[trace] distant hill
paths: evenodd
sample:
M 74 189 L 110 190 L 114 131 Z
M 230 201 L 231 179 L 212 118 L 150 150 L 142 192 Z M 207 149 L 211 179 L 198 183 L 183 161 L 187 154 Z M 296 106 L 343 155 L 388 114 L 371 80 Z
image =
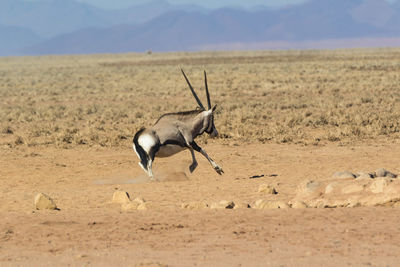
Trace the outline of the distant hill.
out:
M 78 31 L 89 28 L 107 28 L 116 25 L 134 25 L 148 21 L 166 12 L 174 10 L 181 10 L 203 12 L 207 10 L 194 5 L 170 5 L 166 0 L 154 0 L 144 4 L 133 6 L 129 8 L 121 10 L 105 10 L 73 0 L 39 0 L 35 1 L 13 0 L 0 0 L 0 24 L 3 28 L 1 33 L 7 32 L 7 35 L 0 35 L 0 55 L 8 55 L 10 50 L 6 48 L 12 42 L 12 51 L 22 51 L 22 48 L 32 46 L 42 40 L 49 39 L 61 35 Z M 6 40 L 5 36 L 12 36 L 11 29 L 16 30 L 14 40 Z M 27 38 L 20 37 L 20 33 L 23 28 L 27 33 Z M 7 26 L 8 30 L 4 30 Z
M 0 25 L 0 35 L 1 39 L 0 44 L 0 55 L 9 55 L 20 54 L 20 48 L 21 44 L 31 44 L 36 43 L 44 39 L 33 32 L 29 29 L 20 27 Z
M 226 44 L 228 48 L 230 43 L 257 43 L 269 41 L 283 41 L 300 42 L 310 40 L 317 40 L 356 38 L 371 38 L 400 37 L 400 10 L 398 5 L 391 5 L 381 0 L 314 0 L 299 6 L 294 6 L 277 10 L 262 9 L 258 11 L 253 11 L 225 8 L 206 13 L 202 12 L 173 11 L 168 12 L 140 25 L 116 25 L 105 29 L 91 28 L 59 36 L 29 48 L 25 52 L 34 54 L 53 53 L 57 54 L 74 53 L 93 53 L 116 52 L 143 51 L 149 50 L 160 51 L 194 50 L 204 47 L 211 47 Z
M 107 27 L 119 24 L 136 24 L 145 22 L 171 10 L 201 11 L 203 8 L 191 5 L 177 5 L 179 6 L 170 5 L 166 0 L 154 0 L 144 4 L 133 6 L 129 8 L 121 10 L 105 10 L 73 0 L 41 0 L 29 2 L 22 0 L 0 0 L 0 24 L 4 25 L 22 27 L 30 29 L 37 34 L 47 38 L 62 34 L 71 32 L 90 27 Z
M 303 4 L 279 9 L 271 9 L 260 7 L 249 10 L 233 8 L 224 8 L 216 10 L 208 10 L 195 6 L 174 6 L 163 0 L 158 0 L 123 10 L 105 10 L 71 0 L 55 0 L 27 2 L 20 0 L 0 0 L 0 24 L 9 29 L 14 26 L 16 36 L 12 51 L 18 54 L 57 54 L 138 52 L 148 50 L 159 51 L 186 51 L 203 49 L 262 48 L 271 48 L 271 42 L 279 48 L 279 44 L 284 44 L 283 48 L 297 48 L 296 43 L 306 47 L 313 47 L 313 43 L 318 43 L 320 49 L 328 40 L 332 40 L 331 44 L 346 44 L 346 40 L 352 40 L 353 44 L 369 45 L 361 40 L 366 40 L 375 47 L 381 39 L 386 41 L 382 45 L 389 45 L 400 37 L 400 4 L 391 4 L 383 0 L 311 0 Z M 8 44 L 0 46 L 0 55 L 7 55 L 10 47 L 8 39 Z M 21 37 L 22 30 L 26 31 L 26 39 Z

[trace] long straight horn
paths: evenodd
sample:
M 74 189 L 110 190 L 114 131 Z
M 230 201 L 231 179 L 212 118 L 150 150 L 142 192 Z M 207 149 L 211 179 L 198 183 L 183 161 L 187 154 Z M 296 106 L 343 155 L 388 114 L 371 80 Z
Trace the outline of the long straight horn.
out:
M 181 70 L 183 75 L 188 84 L 191 91 L 198 104 L 201 109 L 205 110 L 205 109 L 203 105 L 195 92 L 188 79 L 183 70 L 182 68 Z
M 205 86 L 207 99 L 208 105 L 208 109 L 211 109 L 211 104 L 209 92 L 208 88 L 207 79 L 206 71 L 204 70 Z

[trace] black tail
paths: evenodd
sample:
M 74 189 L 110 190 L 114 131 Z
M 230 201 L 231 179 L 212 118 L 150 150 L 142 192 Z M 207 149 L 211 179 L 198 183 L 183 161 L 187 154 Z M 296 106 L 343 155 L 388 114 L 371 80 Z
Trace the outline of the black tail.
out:
M 143 168 L 147 170 L 148 159 L 148 155 L 147 154 L 141 146 L 139 145 L 138 140 L 139 137 L 145 129 L 146 128 L 141 128 L 135 135 L 133 139 L 133 142 L 135 146 L 136 151 L 139 155 L 141 162 Z

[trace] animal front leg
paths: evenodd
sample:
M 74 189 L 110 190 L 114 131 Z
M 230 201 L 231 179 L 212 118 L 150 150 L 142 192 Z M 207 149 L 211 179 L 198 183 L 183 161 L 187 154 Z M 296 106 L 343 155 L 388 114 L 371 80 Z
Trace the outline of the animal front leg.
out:
M 192 157 L 192 163 L 189 167 L 189 169 L 191 173 L 195 170 L 198 165 L 197 161 L 195 157 L 194 150 L 190 148 L 190 152 Z
M 224 173 L 223 169 L 211 159 L 208 155 L 205 150 L 200 147 L 193 141 L 191 144 L 191 145 L 193 148 L 195 150 L 201 153 L 210 163 L 216 172 L 220 175 L 222 175 L 222 173 Z

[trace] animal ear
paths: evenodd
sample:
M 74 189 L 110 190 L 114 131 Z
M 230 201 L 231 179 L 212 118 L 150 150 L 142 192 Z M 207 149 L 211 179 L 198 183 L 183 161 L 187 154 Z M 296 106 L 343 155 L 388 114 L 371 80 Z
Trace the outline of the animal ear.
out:
M 214 105 L 212 108 L 212 112 L 214 112 L 217 106 L 218 105 Z

